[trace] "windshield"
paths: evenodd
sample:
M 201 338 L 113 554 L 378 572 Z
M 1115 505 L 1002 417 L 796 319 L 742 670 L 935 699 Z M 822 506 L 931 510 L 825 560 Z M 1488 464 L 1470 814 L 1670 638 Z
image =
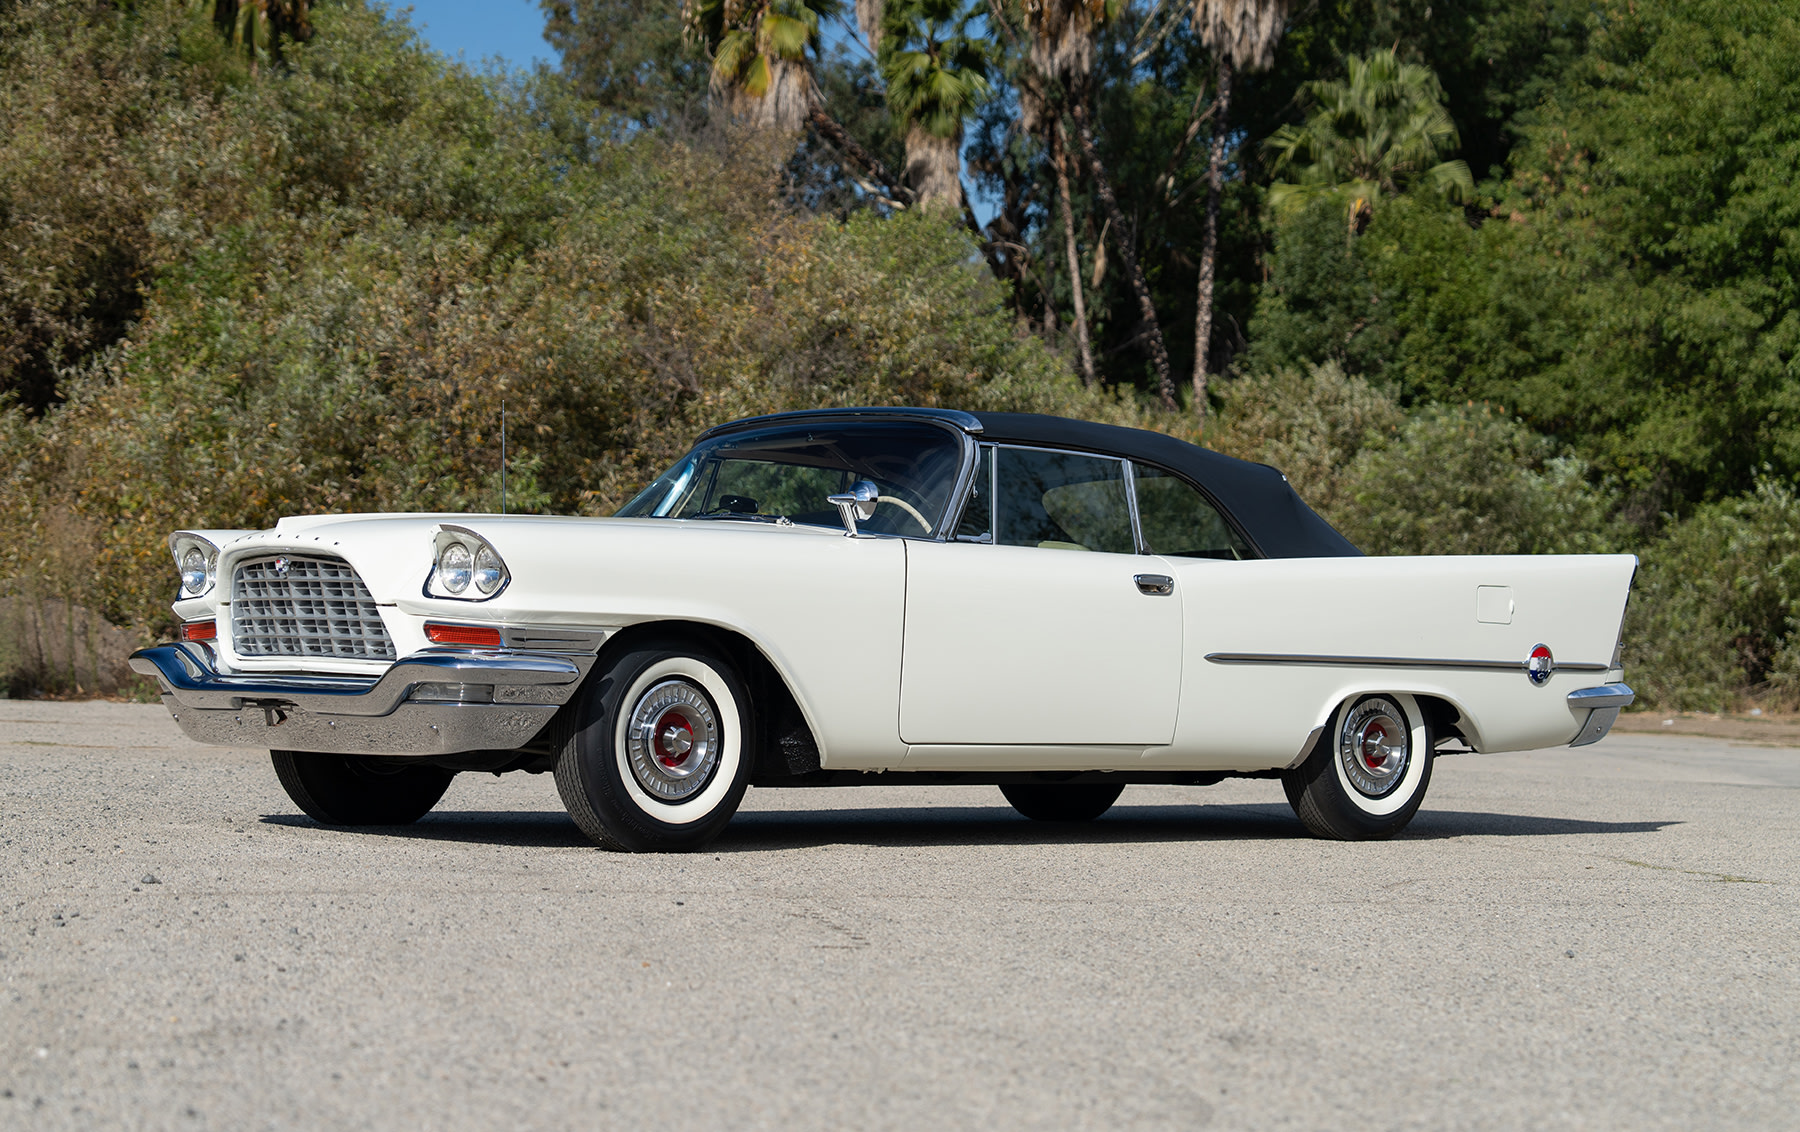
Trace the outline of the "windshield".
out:
M 846 492 L 857 480 L 872 480 L 879 492 L 874 518 L 859 523 L 859 529 L 877 533 L 922 537 L 935 536 L 948 506 L 963 452 L 956 434 L 931 424 L 908 422 L 841 422 L 806 425 L 779 425 L 705 441 L 618 511 L 619 517 L 658 517 L 684 519 L 746 519 L 841 527 L 840 512 L 825 497 Z

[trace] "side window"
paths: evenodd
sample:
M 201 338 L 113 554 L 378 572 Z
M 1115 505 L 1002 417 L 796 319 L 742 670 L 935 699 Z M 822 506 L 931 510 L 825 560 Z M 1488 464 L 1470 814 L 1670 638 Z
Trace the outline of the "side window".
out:
M 1138 465 L 1133 468 L 1140 523 L 1147 552 L 1161 555 L 1226 559 L 1242 559 L 1250 557 L 1249 549 L 1210 502 L 1189 484 L 1156 468 Z
M 994 540 L 997 544 L 1132 554 L 1135 550 L 1123 462 L 1112 458 L 1021 448 L 995 448 L 994 496 L 992 500 Z

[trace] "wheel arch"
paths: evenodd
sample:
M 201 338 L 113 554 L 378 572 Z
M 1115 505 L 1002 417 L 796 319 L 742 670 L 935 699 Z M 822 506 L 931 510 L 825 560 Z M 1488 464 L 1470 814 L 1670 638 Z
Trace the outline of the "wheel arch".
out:
M 1342 685 L 1318 710 L 1313 726 L 1320 729 L 1320 735 L 1328 731 L 1337 712 L 1346 704 L 1366 695 L 1397 694 L 1411 696 L 1419 707 L 1435 747 L 1446 739 L 1458 739 L 1473 751 L 1483 749 L 1479 729 L 1458 698 L 1442 687 L 1422 686 L 1404 681 L 1385 683 L 1376 678 Z
M 756 723 L 758 761 L 755 773 L 760 777 L 798 773 L 819 769 L 822 752 L 814 719 L 790 680 L 762 646 L 749 635 L 735 628 L 688 619 L 660 619 L 635 623 L 612 634 L 603 645 L 587 680 L 601 679 L 615 657 L 649 640 L 660 638 L 690 639 L 718 650 L 734 663 L 750 694 Z

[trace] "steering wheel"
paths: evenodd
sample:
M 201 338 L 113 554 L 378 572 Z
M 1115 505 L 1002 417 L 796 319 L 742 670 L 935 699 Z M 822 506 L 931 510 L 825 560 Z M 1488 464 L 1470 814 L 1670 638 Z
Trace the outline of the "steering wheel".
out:
M 933 527 L 915 507 L 903 499 L 894 496 L 882 494 L 877 496 L 877 502 L 895 505 L 908 514 L 922 529 L 926 535 L 930 535 Z

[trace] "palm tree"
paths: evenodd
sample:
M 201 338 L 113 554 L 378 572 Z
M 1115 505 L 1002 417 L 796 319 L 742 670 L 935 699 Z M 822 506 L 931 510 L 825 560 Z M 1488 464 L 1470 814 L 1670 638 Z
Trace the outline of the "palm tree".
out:
M 1229 108 L 1235 72 L 1265 70 L 1272 61 L 1274 48 L 1285 26 L 1289 0 L 1194 0 L 1192 19 L 1195 30 L 1216 61 L 1216 90 L 1208 171 L 1208 199 L 1198 283 L 1194 368 L 1192 381 L 1195 413 L 1203 420 L 1206 414 L 1215 273 L 1217 256 L 1217 227 L 1225 173 Z
M 683 0 L 683 18 L 690 37 L 703 44 L 711 58 L 711 87 L 714 98 L 733 117 L 758 128 L 796 133 L 803 127 L 818 96 L 807 52 L 820 48 L 820 20 L 838 14 L 841 0 Z
M 1076 125 L 1076 134 L 1093 179 L 1095 191 L 1108 215 L 1110 231 L 1139 304 L 1145 344 L 1158 375 L 1158 395 L 1166 408 L 1176 408 L 1172 371 L 1148 286 L 1131 244 L 1131 227 L 1124 220 L 1096 145 L 1085 108 L 1097 29 L 1120 10 L 1119 0 L 1024 0 L 1022 7 L 1030 37 L 1029 54 L 1033 70 L 1042 82 L 1021 98 L 1027 128 L 1048 116 L 1053 123 L 1050 147 L 1053 161 L 1060 160 L 1068 145 L 1059 120 L 1065 109 Z M 1092 381 L 1092 360 L 1086 344 L 1085 314 L 1079 295 L 1080 286 L 1066 173 L 1059 167 L 1058 183 L 1072 278 L 1076 292 L 1078 341 L 1082 344 L 1084 377 Z
M 920 206 L 963 212 L 968 207 L 961 180 L 961 150 L 964 123 L 990 91 L 987 74 L 992 60 L 987 40 L 968 34 L 974 15 L 965 0 L 894 0 L 885 4 L 876 33 L 872 34 L 886 86 L 889 110 L 907 125 L 905 182 Z
M 808 52 L 816 57 L 821 45 L 820 24 L 842 12 L 842 0 L 682 0 L 682 16 L 686 37 L 704 50 L 711 60 L 710 87 L 713 100 L 735 118 L 753 126 L 793 134 L 807 123 L 869 174 L 889 199 L 903 206 L 912 202 L 912 193 L 823 109 Z
M 1417 179 L 1454 201 L 1464 202 L 1473 196 L 1473 179 L 1462 160 L 1441 160 L 1459 145 L 1458 133 L 1443 104 L 1444 92 L 1434 73 L 1426 66 L 1400 62 L 1393 50 L 1381 50 L 1364 57 L 1346 56 L 1346 80 L 1314 80 L 1302 85 L 1300 96 L 1310 109 L 1302 125 L 1284 125 L 1262 144 L 1273 157 L 1272 172 L 1292 171 L 1292 180 L 1271 185 L 1269 201 L 1277 211 L 1291 211 L 1323 196 L 1344 200 L 1349 228 L 1355 233 L 1365 226 L 1379 197 L 1402 192 Z
M 885 0 L 855 0 L 855 8 L 857 23 L 864 35 L 870 52 L 879 52 L 885 11 Z

